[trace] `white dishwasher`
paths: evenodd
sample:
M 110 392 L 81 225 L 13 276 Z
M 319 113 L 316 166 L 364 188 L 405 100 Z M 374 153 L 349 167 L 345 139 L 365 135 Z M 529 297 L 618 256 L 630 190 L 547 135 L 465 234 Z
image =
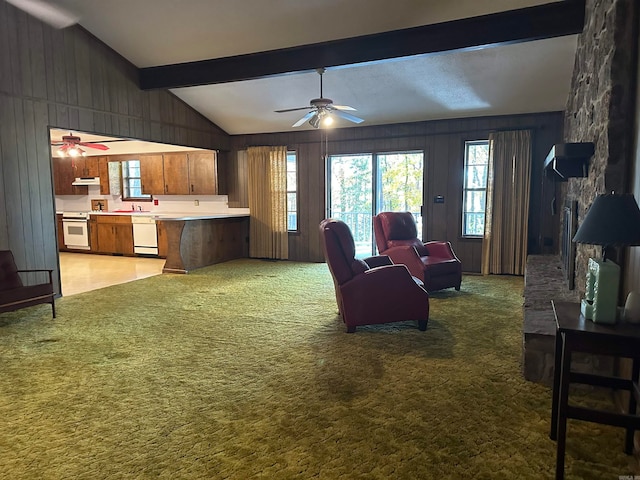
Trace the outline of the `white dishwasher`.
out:
M 131 215 L 133 229 L 133 233 L 134 253 L 152 255 L 158 255 L 157 231 L 155 218 L 148 216 L 139 216 L 135 214 Z

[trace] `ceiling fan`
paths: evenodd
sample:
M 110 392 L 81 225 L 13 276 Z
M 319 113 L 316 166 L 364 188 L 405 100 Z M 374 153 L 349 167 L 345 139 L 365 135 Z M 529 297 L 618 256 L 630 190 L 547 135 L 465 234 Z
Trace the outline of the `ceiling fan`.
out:
M 78 22 L 79 16 L 61 7 L 46 1 L 40 0 L 7 0 L 7 2 L 12 4 L 16 7 L 46 23 L 57 29 L 68 27 Z
M 355 111 L 356 109 L 350 106 L 334 105 L 331 99 L 323 97 L 323 75 L 325 72 L 325 68 L 319 68 L 315 71 L 320 75 L 320 97 L 311 100 L 309 106 L 292 108 L 274 111 L 280 113 L 302 110 L 311 110 L 291 126 L 298 127 L 307 122 L 316 129 L 322 126 L 329 126 L 333 121 L 334 115 L 352 122 L 358 124 L 365 120 L 345 112 L 348 111 Z
M 52 142 L 52 146 L 59 146 L 58 151 L 61 156 L 69 156 L 73 157 L 80 156 L 86 156 L 86 152 L 81 147 L 91 148 L 101 150 L 107 150 L 110 148 L 105 145 L 99 143 L 87 142 L 82 142 L 80 137 L 73 135 L 70 131 L 69 135 L 62 136 L 62 140 L 59 142 Z

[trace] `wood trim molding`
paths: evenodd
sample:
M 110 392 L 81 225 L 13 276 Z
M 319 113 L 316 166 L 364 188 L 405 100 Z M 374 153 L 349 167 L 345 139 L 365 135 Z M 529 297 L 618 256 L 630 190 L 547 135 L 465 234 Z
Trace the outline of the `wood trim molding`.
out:
M 430 54 L 448 51 L 470 50 L 576 34 L 583 30 L 585 15 L 585 0 L 564 0 L 559 2 L 405 29 L 287 48 L 214 59 L 143 68 L 139 70 L 140 87 L 144 90 L 165 89 L 239 81 L 272 76 L 288 73 L 312 71 L 320 67 L 332 67 L 367 62 L 376 62 L 401 57 Z

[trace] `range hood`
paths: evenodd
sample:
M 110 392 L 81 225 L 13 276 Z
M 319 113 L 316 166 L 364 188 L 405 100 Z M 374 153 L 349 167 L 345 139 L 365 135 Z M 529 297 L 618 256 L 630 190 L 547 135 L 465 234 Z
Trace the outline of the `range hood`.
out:
M 72 184 L 74 186 L 96 185 L 100 185 L 100 178 L 98 177 L 76 177 Z

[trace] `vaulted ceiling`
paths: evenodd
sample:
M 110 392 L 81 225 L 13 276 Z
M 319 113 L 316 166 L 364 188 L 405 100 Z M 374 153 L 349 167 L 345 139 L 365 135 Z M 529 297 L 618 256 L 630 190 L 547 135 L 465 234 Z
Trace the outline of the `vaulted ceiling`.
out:
M 437 119 L 563 110 L 568 96 L 576 46 L 576 33 L 581 30 L 584 1 L 514 0 L 191 0 L 48 0 L 48 4 L 74 14 L 80 25 L 141 69 L 142 88 L 170 88 L 172 92 L 230 134 L 290 131 L 293 123 L 305 114 L 305 110 L 275 114 L 275 110 L 306 106 L 319 95 L 319 76 L 313 69 L 326 66 L 323 94 L 339 104 L 353 106 L 362 126 Z M 354 126 L 349 121 L 339 120 L 337 127 Z M 305 122 L 299 129 L 313 128 Z

